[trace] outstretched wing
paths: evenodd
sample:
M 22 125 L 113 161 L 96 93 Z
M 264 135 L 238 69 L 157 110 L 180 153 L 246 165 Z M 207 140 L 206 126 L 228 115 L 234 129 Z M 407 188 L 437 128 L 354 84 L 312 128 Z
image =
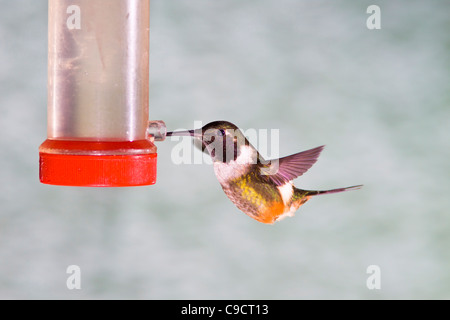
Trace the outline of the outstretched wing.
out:
M 315 148 L 281 158 L 277 160 L 272 160 L 268 163 L 261 163 L 259 164 L 262 176 L 265 176 L 279 186 L 284 184 L 300 176 L 310 169 L 317 160 L 324 147 L 323 145 Z

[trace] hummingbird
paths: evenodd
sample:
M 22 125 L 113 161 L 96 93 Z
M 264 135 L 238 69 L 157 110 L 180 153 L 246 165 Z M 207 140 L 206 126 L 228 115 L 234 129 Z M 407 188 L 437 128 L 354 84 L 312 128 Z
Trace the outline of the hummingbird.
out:
M 310 169 L 317 160 L 324 147 L 321 146 L 284 157 L 266 161 L 252 145 L 237 126 L 227 121 L 214 121 L 198 129 L 193 130 L 168 132 L 166 136 L 190 136 L 199 142 L 202 150 L 211 156 L 215 174 L 224 192 L 233 203 L 242 211 L 253 219 L 266 224 L 271 224 L 286 217 L 292 217 L 297 210 L 313 196 L 336 193 L 359 189 L 362 185 L 326 190 L 304 190 L 295 187 L 292 180 L 302 175 Z

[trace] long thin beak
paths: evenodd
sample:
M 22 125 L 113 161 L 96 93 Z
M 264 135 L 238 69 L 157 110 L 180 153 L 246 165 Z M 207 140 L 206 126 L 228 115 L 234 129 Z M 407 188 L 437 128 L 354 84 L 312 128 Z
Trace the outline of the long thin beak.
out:
M 188 130 L 184 131 L 181 131 L 167 132 L 166 136 L 185 136 L 200 137 L 201 139 L 202 133 L 201 135 L 201 130 Z

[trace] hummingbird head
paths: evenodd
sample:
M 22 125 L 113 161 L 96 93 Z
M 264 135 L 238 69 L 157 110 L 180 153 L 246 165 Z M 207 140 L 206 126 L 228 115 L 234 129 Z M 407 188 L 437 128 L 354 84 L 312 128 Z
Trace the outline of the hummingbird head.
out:
M 166 136 L 191 136 L 201 142 L 203 152 L 206 150 L 215 162 L 219 161 L 225 163 L 227 163 L 238 158 L 242 151 L 242 146 L 250 146 L 249 142 L 239 128 L 235 125 L 226 121 L 215 121 L 207 124 L 201 128 L 192 130 L 182 131 L 168 132 Z

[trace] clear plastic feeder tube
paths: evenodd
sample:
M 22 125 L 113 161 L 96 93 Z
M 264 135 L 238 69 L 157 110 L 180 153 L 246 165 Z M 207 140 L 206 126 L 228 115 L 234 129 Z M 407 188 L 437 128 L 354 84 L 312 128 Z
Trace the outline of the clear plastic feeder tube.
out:
M 149 1 L 141 0 L 49 0 L 49 50 L 48 73 L 48 139 L 60 139 L 126 141 L 144 139 L 148 121 L 149 35 Z
M 148 137 L 149 30 L 149 0 L 49 0 L 48 51 L 48 107 L 47 140 L 40 146 L 41 182 L 52 184 L 69 185 L 104 186 L 136 185 L 153 184 L 156 178 L 156 148 Z M 140 179 L 123 176 L 130 175 L 149 175 L 149 170 L 155 172 L 149 177 Z

